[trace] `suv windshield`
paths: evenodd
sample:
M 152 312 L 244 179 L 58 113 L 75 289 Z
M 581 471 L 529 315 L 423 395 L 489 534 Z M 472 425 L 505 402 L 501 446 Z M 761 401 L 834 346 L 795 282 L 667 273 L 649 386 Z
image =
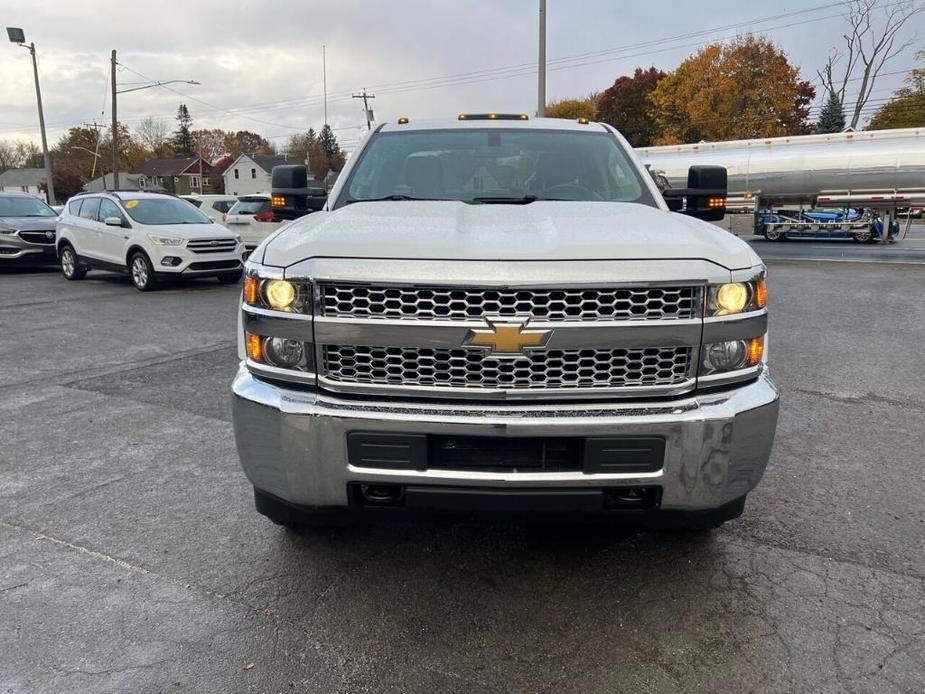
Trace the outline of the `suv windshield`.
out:
M 55 217 L 59 215 L 46 204 L 42 201 L 36 198 L 15 196 L 0 196 L 0 217 Z
M 135 198 L 122 201 L 123 206 L 130 217 L 141 224 L 152 225 L 191 224 L 207 224 L 211 222 L 210 218 L 185 201 L 175 198 L 167 197 L 159 198 Z
M 264 214 L 270 211 L 270 201 L 263 199 L 240 199 L 231 208 L 228 213 L 230 215 L 238 215 L 236 214 L 249 215 Z
M 655 202 L 625 150 L 610 133 L 602 131 L 581 131 L 483 128 L 379 133 L 365 148 L 339 200 L 338 205 L 371 200 L 456 200 L 474 204 L 503 203 L 522 204 L 540 200 L 632 202 L 656 206 Z

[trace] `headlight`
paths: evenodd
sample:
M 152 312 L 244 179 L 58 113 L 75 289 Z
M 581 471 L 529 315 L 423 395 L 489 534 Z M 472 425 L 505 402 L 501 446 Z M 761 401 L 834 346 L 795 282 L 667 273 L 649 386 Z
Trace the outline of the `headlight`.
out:
M 181 238 L 163 236 L 153 235 L 148 235 L 149 240 L 156 245 L 169 246 L 180 246 L 184 244 L 186 240 Z
M 314 371 L 314 362 L 313 343 L 289 338 L 263 336 L 245 332 L 245 346 L 248 359 L 255 364 L 293 371 L 310 373 Z
M 765 307 L 767 303 L 767 288 L 765 279 L 763 274 L 752 280 L 745 282 L 736 282 L 709 286 L 706 316 L 722 316 L 731 315 L 748 311 L 755 311 Z
M 309 283 L 292 281 L 278 278 L 263 278 L 256 272 L 249 270 L 245 278 L 243 290 L 243 299 L 245 304 L 258 308 L 262 308 L 285 312 L 302 313 L 311 313 L 311 287 Z
M 763 357 L 765 341 L 764 336 L 746 339 L 704 344 L 703 349 L 701 375 L 706 376 L 740 370 L 756 366 L 760 363 Z
M 284 311 L 289 310 L 294 302 L 296 297 L 296 291 L 295 287 L 290 281 L 274 279 L 266 282 L 264 290 L 267 301 L 272 309 Z
M 248 368 L 259 376 L 296 382 L 314 387 L 315 347 L 313 341 L 312 300 L 311 281 L 306 279 L 284 280 L 282 268 L 268 268 L 255 263 L 247 263 L 241 317 Z
M 0 227 L 0 234 L 14 234 L 16 230 Z

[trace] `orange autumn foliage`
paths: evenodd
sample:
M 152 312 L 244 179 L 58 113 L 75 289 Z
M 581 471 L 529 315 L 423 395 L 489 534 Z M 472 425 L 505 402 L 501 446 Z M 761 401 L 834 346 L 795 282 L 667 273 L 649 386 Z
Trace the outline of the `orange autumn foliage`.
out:
M 807 119 L 815 91 L 810 82 L 799 80 L 799 70 L 790 64 L 785 53 L 768 39 L 749 35 L 728 43 L 711 44 L 682 62 L 677 69 L 660 81 L 652 93 L 653 113 L 659 133 L 655 144 L 668 144 L 801 134 L 812 131 Z

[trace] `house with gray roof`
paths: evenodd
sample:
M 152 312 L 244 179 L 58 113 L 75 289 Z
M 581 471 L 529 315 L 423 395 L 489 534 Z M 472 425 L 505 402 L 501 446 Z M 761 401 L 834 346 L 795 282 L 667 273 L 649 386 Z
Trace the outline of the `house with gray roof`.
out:
M 25 192 L 47 200 L 45 192 L 46 178 L 45 168 L 27 168 L 25 169 L 9 169 L 0 174 L 0 192 Z
M 166 188 L 144 174 L 119 172 L 119 190 L 140 191 L 165 192 Z M 114 190 L 114 182 L 112 173 L 108 173 L 101 177 L 98 177 L 83 185 L 83 190 L 87 192 L 97 192 L 105 190 Z

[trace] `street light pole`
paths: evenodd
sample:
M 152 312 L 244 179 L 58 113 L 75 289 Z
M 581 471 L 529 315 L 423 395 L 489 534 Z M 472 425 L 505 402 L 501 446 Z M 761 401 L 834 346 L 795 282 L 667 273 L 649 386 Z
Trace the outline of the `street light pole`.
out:
M 119 185 L 118 160 L 117 99 L 118 94 L 142 90 L 177 83 L 182 83 L 194 85 L 201 84 L 194 80 L 170 80 L 162 82 L 156 81 L 150 84 L 123 90 L 117 90 L 116 68 L 117 64 L 117 52 L 114 48 L 111 52 L 111 89 L 112 131 L 111 139 L 112 155 L 113 188 L 118 191 Z
M 545 117 L 546 113 L 546 7 L 546 0 L 539 0 L 539 28 L 538 71 L 538 94 L 537 117 Z
M 36 54 L 34 42 L 26 46 L 24 32 L 19 28 L 7 28 L 9 40 L 29 50 L 32 58 L 40 128 L 45 170 L 48 203 L 52 205 L 56 203 L 54 188 L 50 155 L 48 147 L 38 72 Z
M 117 108 L 117 86 L 116 79 L 117 53 L 114 48 L 111 52 L 111 93 L 112 131 L 111 137 L 112 159 L 113 189 L 118 191 L 119 187 L 118 156 Z

